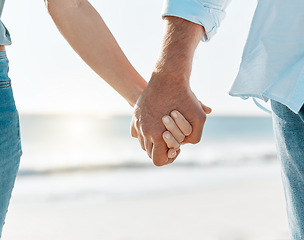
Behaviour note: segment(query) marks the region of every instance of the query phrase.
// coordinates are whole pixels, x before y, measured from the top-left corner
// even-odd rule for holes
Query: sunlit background
[[[228,9],[227,16],[217,34],[210,43],[201,43],[196,51],[191,81],[192,89],[198,98],[213,109],[212,116],[207,121],[202,142],[195,146],[184,146],[179,158],[173,165],[160,168],[154,167],[135,139],[129,137],[129,126],[132,108],[85,64],[71,48],[59,33],[47,12],[42,1],[27,1],[7,0],[2,19],[10,31],[14,45],[6,48],[10,61],[10,71],[16,102],[21,118],[21,134],[24,153],[4,232],[4,239],[46,239],[55,239],[156,240],[202,239],[211,240],[283,240],[288,238],[283,195],[280,179],[280,168],[275,153],[270,115],[263,112],[252,101],[229,97],[228,91],[236,75],[256,4],[255,0],[234,0]],[[163,22],[160,16],[163,0],[146,1],[142,0],[91,0],[92,4],[100,13],[134,67],[148,81],[158,54],[162,34]]]

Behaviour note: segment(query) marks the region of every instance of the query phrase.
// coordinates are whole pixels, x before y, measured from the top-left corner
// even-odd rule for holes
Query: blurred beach
[[[23,142],[23,157],[3,235],[4,240],[66,239],[146,240],[179,240],[183,239],[228,240],[289,240],[283,192],[280,176],[280,166],[275,154],[271,118],[265,117],[212,117],[208,118],[201,143],[195,146],[189,145],[183,146],[179,159],[172,165],[159,168],[154,166],[151,161],[141,149],[136,139],[132,139],[129,135],[130,116],[119,116],[104,118],[85,116],[23,115],[21,119],[21,134]]]
[[[153,167],[145,152],[140,149],[137,139],[130,138],[130,116],[116,116],[105,118],[100,118],[96,116],[80,115],[55,116],[51,115],[26,115],[21,117],[21,134],[24,153],[21,166],[21,175],[45,172],[68,171],[76,168],[85,169],[98,169],[128,166]],[[208,117],[201,142],[196,145],[188,145],[182,148],[182,152],[176,164],[189,165],[204,165],[204,166],[242,163],[272,162],[276,160],[275,148],[273,138],[271,117],[231,117]]]
[[[236,0],[231,3],[225,20],[216,37],[207,44],[200,44],[194,57],[191,86],[198,98],[214,109],[213,115],[233,115],[234,117],[208,117],[201,144],[183,146],[181,154],[174,164],[159,168],[154,166],[136,140],[131,138],[129,132],[130,116],[97,117],[131,112],[130,106],[86,65],[67,44],[46,12],[43,2],[23,1],[7,1],[2,17],[13,38],[13,47],[7,47],[10,64],[10,76],[13,82],[17,106],[21,114],[21,131],[23,154],[20,169],[3,233],[3,240],[199,240],[289,240],[283,192],[280,176],[280,165],[276,157],[270,117],[239,117],[234,115],[249,115],[266,116],[252,103],[228,96],[227,91],[238,71],[242,54],[257,1]],[[146,1],[137,0],[127,1],[122,0],[114,1],[92,0],[92,4],[100,13],[132,64],[145,79],[149,80],[158,54],[159,42],[163,33],[163,22],[161,16],[162,0]]]

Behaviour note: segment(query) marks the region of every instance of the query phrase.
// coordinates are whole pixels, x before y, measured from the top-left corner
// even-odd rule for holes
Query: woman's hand
[[[163,134],[163,139],[167,145],[168,149],[168,158],[170,158],[172,163],[176,158],[180,151],[180,145],[182,145],[184,140],[186,136],[189,136],[192,132],[192,127],[190,124],[184,117],[181,113],[175,110],[170,113],[170,116],[163,116],[162,121],[167,130]],[[200,102],[203,109],[206,114],[210,114],[212,110],[212,109],[206,106]]]

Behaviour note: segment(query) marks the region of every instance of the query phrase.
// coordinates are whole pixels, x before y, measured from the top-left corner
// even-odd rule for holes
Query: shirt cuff
[[[207,1],[197,0],[165,0],[163,9],[162,13],[162,17],[168,16],[172,16],[179,17],[194,23],[202,25],[205,29],[205,34],[202,39],[202,41],[209,41],[216,33],[217,29],[220,25],[221,21],[225,18],[225,11],[220,8],[216,8]]]

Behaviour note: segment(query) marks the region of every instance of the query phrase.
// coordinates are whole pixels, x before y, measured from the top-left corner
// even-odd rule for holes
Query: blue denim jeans
[[[291,234],[291,240],[304,240],[304,105],[298,114],[296,114],[287,107],[280,103],[272,100],[271,104],[273,112],[273,119],[276,142],[278,152],[278,156],[281,161],[282,169],[282,176],[285,194],[288,218]]]
[[[8,76],[8,60],[5,52],[0,52],[0,239],[3,227],[12,191],[15,181],[19,166],[20,159],[21,155],[21,147],[19,129],[19,119],[14,100],[11,85],[11,81]]]

